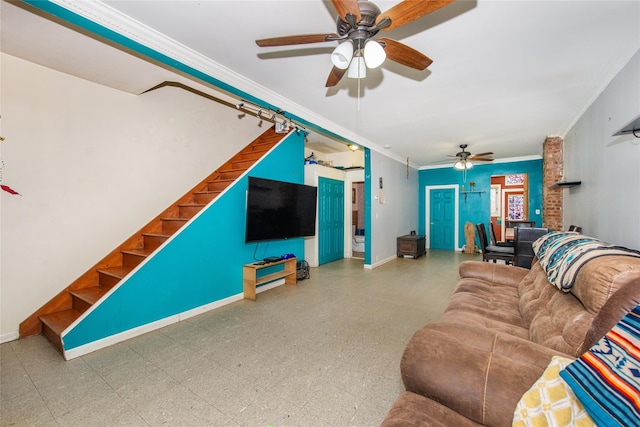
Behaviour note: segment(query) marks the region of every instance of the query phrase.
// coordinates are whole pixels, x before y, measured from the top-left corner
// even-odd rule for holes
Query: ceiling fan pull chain
[[[361,80],[359,77],[357,80],[357,110],[359,113],[360,109],[360,96],[361,84]]]

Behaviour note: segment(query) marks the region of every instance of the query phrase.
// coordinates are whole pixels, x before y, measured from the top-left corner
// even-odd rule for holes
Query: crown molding
[[[288,116],[305,127],[347,143],[354,143],[371,149],[405,164],[406,160],[392,154],[373,142],[299,105],[271,90],[264,87],[142,23],[99,1],[71,0],[51,0],[45,1],[25,0],[34,6],[52,13],[46,5],[48,3],[54,4],[107,30],[101,34],[95,29],[85,27],[84,29],[121,45],[133,54],[158,62],[157,58],[150,57],[149,53],[156,53],[170,60],[160,61],[172,70],[200,83],[264,107],[286,111]],[[115,39],[106,34],[112,32],[126,38],[124,42]],[[82,23],[72,22],[69,17],[59,16],[63,20],[83,27]],[[151,51],[145,53],[146,48]]]

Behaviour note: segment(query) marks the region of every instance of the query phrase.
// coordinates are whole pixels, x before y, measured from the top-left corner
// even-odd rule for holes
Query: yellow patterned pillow
[[[552,360],[542,375],[536,382],[523,396],[517,405],[514,414],[513,427],[562,426],[591,427],[596,425],[586,412],[571,389],[559,375],[560,371],[572,362],[572,359],[554,356]]]

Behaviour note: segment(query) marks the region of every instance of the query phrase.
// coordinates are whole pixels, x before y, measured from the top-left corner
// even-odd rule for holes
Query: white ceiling
[[[426,71],[417,71],[387,60],[380,69],[369,70],[358,91],[358,82],[345,76],[335,88],[323,87],[331,68],[330,53],[337,42],[276,48],[259,48],[253,40],[276,36],[335,32],[336,14],[331,3],[318,0],[276,1],[174,1],[166,0],[85,2],[70,0],[53,1],[168,55],[181,54],[209,75],[344,138],[404,161],[408,157],[414,166],[425,167],[459,151],[458,144],[466,144],[472,153],[492,151],[496,160],[540,155],[546,135],[564,135],[610,80],[640,47],[640,1],[458,1],[397,29],[380,33],[427,54],[434,62]],[[178,80],[212,94],[211,87],[176,73],[57,24],[2,0],[2,51],[58,70],[131,93],[140,93],[166,80]],[[399,1],[374,1],[384,11]],[[237,99],[220,93],[221,98],[235,103]],[[327,145],[326,139],[312,135],[312,139]]]

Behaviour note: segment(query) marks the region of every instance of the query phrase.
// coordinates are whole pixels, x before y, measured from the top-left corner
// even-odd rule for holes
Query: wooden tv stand
[[[244,299],[256,300],[256,287],[263,284],[274,281],[283,277],[286,285],[296,285],[297,281],[296,270],[296,264],[297,258],[291,258],[271,263],[260,264],[254,263],[243,265],[243,287]],[[284,264],[283,270],[257,277],[257,272],[262,269],[279,265]]]

